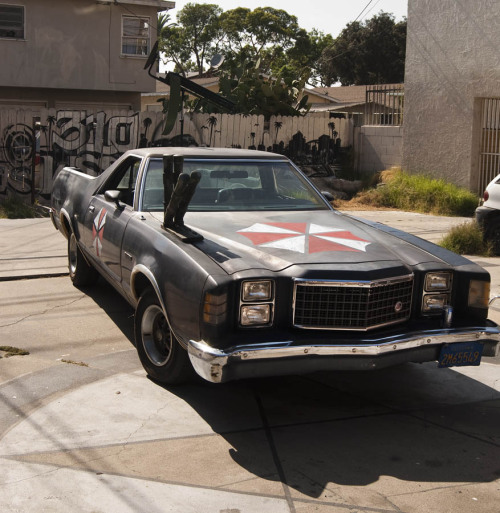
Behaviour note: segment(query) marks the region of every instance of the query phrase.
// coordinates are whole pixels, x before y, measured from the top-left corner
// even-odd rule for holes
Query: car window
[[[104,185],[99,192],[103,194],[109,190],[120,190],[120,201],[128,205],[133,206],[136,182],[141,160],[136,157],[131,157],[125,161],[117,170],[115,170],[110,178]]]
[[[189,207],[189,211],[282,210],[327,209],[323,200],[298,171],[285,161],[273,161],[241,160],[237,161],[209,159],[204,160],[194,159],[185,159],[183,171],[189,175],[194,171],[200,172],[201,178]],[[161,159],[151,159],[145,175],[142,210],[155,211],[163,211],[163,165]]]

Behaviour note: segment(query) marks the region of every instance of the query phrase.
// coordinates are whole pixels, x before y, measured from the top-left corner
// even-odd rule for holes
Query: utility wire
[[[355,22],[362,16],[364,12],[374,0],[369,0],[369,2],[367,4],[360,13],[354,21]]]

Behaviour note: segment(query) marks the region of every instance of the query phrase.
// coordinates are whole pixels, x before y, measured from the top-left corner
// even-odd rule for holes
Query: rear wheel
[[[173,334],[155,293],[149,290],[140,298],[135,315],[134,326],[136,346],[141,363],[149,376],[159,382],[167,384],[179,384],[190,380],[194,375],[194,371],[189,359],[187,351],[181,346]]]
[[[485,232],[485,238],[486,242],[490,243],[495,255],[500,255],[500,219],[496,219],[495,221],[491,221],[491,223],[488,227]]]
[[[98,277],[98,273],[85,259],[79,247],[78,246],[76,238],[72,231],[68,240],[68,264],[70,277],[74,285],[78,287],[91,285],[95,283]]]

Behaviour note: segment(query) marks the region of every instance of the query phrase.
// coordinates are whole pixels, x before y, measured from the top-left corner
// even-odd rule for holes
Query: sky
[[[368,19],[382,11],[394,14],[396,21],[400,21],[403,17],[407,16],[407,0],[294,0],[270,0],[246,2],[242,0],[175,0],[177,8],[168,11],[172,21],[176,21],[176,13],[188,3],[206,3],[217,4],[225,11],[242,6],[252,9],[259,7],[271,7],[284,10],[290,14],[296,16],[300,27],[309,31],[315,28],[336,38],[348,23],[356,20],[361,21]]]

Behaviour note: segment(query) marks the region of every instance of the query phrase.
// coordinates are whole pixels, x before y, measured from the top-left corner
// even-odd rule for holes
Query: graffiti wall
[[[106,112],[40,110],[36,111],[0,109],[0,197],[14,194],[28,197],[39,196],[49,199],[53,181],[59,170],[66,166],[73,166],[93,176],[98,175],[127,150],[140,147],[189,145],[250,148],[285,154],[298,163],[334,165],[336,150],[352,143],[352,120],[330,118],[328,113],[319,115],[311,114],[303,118],[274,118],[266,123],[263,117],[236,115],[210,115],[202,114],[186,115],[183,120],[179,119],[175,128],[168,136],[163,136],[164,114],[155,112],[128,112],[112,111]]]

